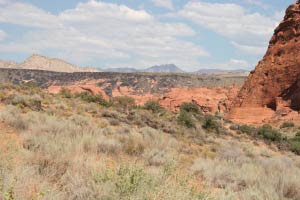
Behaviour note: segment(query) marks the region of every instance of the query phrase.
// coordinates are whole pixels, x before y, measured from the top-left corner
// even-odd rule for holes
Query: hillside
[[[85,92],[73,95],[65,88],[57,94],[50,94],[31,84],[13,85],[0,84],[0,197],[4,199],[54,199],[58,200],[73,199],[83,200],[92,198],[99,199],[115,199],[126,200],[130,199],[195,200],[205,200],[214,199],[218,200],[237,199],[249,200],[262,198],[271,199],[298,200],[300,196],[300,178],[299,157],[293,153],[300,153],[299,134],[294,134],[300,127],[286,123],[280,130],[267,126],[260,127],[240,126],[225,120],[219,115],[206,115],[200,112],[198,106],[192,103],[182,105],[180,113],[174,113],[165,110],[155,102],[149,102],[139,108],[130,97],[117,97],[108,101],[99,96],[93,96]]]

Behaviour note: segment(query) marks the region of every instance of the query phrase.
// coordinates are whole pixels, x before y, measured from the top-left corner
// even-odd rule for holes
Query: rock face
[[[255,117],[258,124],[271,118],[278,118],[282,109],[286,109],[285,113],[300,110],[300,4],[299,0],[296,3],[288,7],[284,19],[275,30],[274,34],[269,43],[268,49],[263,59],[258,64],[255,70],[251,72],[246,82],[242,88],[233,104],[231,111],[228,115],[231,119],[244,122],[251,121],[251,123]],[[247,112],[247,116],[243,115]]]
[[[18,65],[19,68],[24,69],[44,70],[48,71],[65,72],[95,72],[99,71],[94,69],[88,68],[84,68],[78,67],[59,59],[54,58],[50,58],[36,54],[34,54],[31,56],[26,60],[22,63]]]

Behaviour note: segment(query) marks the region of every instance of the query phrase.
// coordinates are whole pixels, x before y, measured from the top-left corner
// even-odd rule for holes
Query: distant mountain
[[[33,55],[26,59],[23,63],[19,64],[18,65],[19,68],[26,69],[44,70],[48,71],[65,72],[95,72],[99,71],[99,70],[91,68],[85,68],[76,66],[59,59],[54,58],[50,58],[36,54],[33,54]]]
[[[130,68],[111,68],[105,69],[105,71],[112,72],[132,73],[137,72],[141,72],[158,73],[183,73],[185,72],[176,66],[177,65],[171,64],[165,64],[167,65],[162,65],[154,66],[144,69],[138,70],[140,69]]]
[[[127,73],[131,73],[138,72],[140,71],[134,68],[107,68],[109,69],[105,69],[104,71],[110,72],[114,72]]]
[[[43,70],[47,71],[66,72],[70,72],[68,73],[75,72],[97,72],[101,71],[94,68],[86,67],[79,67],[71,64],[59,59],[54,58],[50,58],[36,54],[33,54],[23,62],[19,64],[15,62],[9,61],[0,60],[0,68],[9,68],[24,69]]]
[[[248,72],[248,70],[240,69],[231,70],[217,69],[202,69],[198,70],[192,73],[199,74],[210,74],[219,73],[217,74],[222,73],[244,73]]]
[[[149,68],[142,70],[140,70],[144,72],[148,72],[165,73],[183,73],[185,72],[176,66],[177,65],[171,64],[167,64],[165,65],[153,66]]]
[[[17,63],[12,61],[0,60],[0,68],[16,68],[17,67]]]

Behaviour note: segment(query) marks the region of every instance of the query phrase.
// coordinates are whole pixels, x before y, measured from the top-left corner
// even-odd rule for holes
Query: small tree
[[[195,126],[194,120],[193,119],[190,113],[183,111],[181,111],[178,117],[178,121],[180,125],[181,124],[187,127],[188,128],[194,128]]]
[[[258,129],[258,134],[262,136],[264,137],[262,138],[273,141],[278,141],[282,140],[282,134],[278,131],[274,129],[270,125],[266,124],[267,125],[264,125]]]
[[[215,116],[210,115],[206,115],[204,118],[204,123],[202,127],[205,129],[210,131],[215,130],[217,132],[219,132],[219,125],[218,123],[214,117]]]
[[[155,101],[147,101],[144,105],[144,109],[149,110],[150,110],[154,113],[157,113],[163,110],[163,108],[160,104],[159,102]]]
[[[190,103],[186,102],[186,103],[181,104],[180,109],[180,111],[183,111],[191,113],[199,113],[200,111],[198,105],[194,103]]]

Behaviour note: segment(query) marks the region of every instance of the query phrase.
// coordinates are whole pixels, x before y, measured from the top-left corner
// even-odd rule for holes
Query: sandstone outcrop
[[[232,106],[231,110],[228,114],[228,117],[234,120],[246,123],[261,123],[270,122],[274,119],[280,118],[280,116],[288,118],[289,113],[293,113],[293,120],[295,117],[295,111],[300,111],[300,2],[298,1],[287,8],[284,19],[275,30],[274,34],[269,43],[268,49],[264,57],[258,64],[255,70],[251,72],[246,82],[240,91]]]

